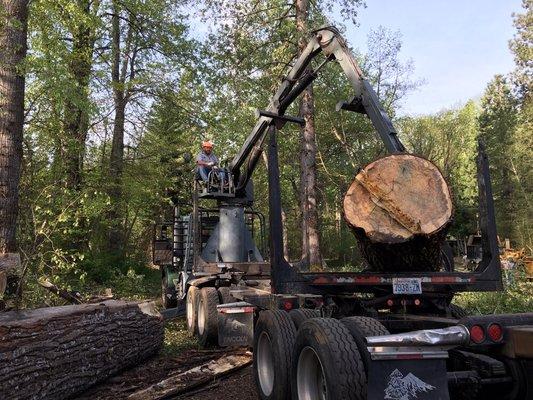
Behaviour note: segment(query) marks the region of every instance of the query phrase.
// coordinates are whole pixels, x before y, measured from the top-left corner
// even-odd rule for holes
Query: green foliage
[[[519,96],[525,102],[532,101],[533,75],[533,68],[531,60],[533,60],[533,2],[530,0],[522,0],[523,13],[513,14],[515,27],[517,31],[514,37],[510,42],[510,48],[515,57],[516,68],[513,74],[513,80],[518,89]]]
[[[506,287],[504,291],[499,292],[469,293],[464,293],[454,297],[454,302],[467,310],[471,314],[496,314],[509,313],[530,312],[533,308],[533,282],[525,280],[523,277],[519,281],[512,285]]]
[[[254,108],[264,108],[297,54],[300,35],[295,24],[295,3],[276,0],[234,1],[210,0],[200,4],[162,0],[58,0],[37,0],[31,3],[29,34],[30,51],[27,63],[27,113],[24,142],[23,176],[20,187],[19,241],[26,269],[26,301],[31,305],[61,302],[35,284],[38,277],[45,276],[61,287],[86,293],[111,286],[117,296],[154,297],[159,290],[159,273],[149,269],[153,225],[167,217],[171,198],[190,202],[193,164],[183,161],[186,152],[196,156],[203,138],[215,140],[215,152],[223,162],[229,162],[255,124]],[[397,127],[408,150],[426,157],[437,164],[453,188],[455,211],[454,235],[462,236],[476,231],[476,204],[475,159],[478,134],[485,140],[491,162],[500,236],[510,237],[513,243],[532,248],[531,186],[533,181],[531,162],[533,107],[530,95],[531,25],[531,1],[524,0],[524,13],[515,16],[516,35],[511,44],[518,68],[510,77],[497,76],[489,85],[480,105],[471,101],[459,108],[419,117],[399,117],[402,99],[421,83],[412,81],[413,62],[401,62],[401,34],[379,27],[370,33],[367,55],[355,48],[353,52]],[[341,199],[358,169],[386,152],[366,116],[334,112],[337,101],[349,99],[353,91],[336,62],[327,64],[314,84],[319,206],[322,250],[329,269],[359,270],[364,266],[352,235],[342,221]],[[301,256],[299,128],[287,125],[280,134],[280,172],[290,257],[293,261]],[[114,203],[110,197],[110,158],[115,126],[113,97],[119,89],[127,99],[120,200]],[[519,303],[531,286],[521,284],[502,294],[463,295],[460,300],[472,310],[477,300],[499,310],[531,308],[531,303]],[[362,0],[312,2],[308,25],[312,29],[328,22],[335,11],[342,10],[343,21],[354,21]],[[115,5],[120,12],[121,80],[111,83],[112,46],[109,26]],[[264,161],[260,163],[254,175],[256,210],[268,214],[268,190]],[[173,352],[196,344],[178,333],[181,324],[170,327],[168,350]],[[123,255],[108,253],[109,230],[118,226],[123,235]],[[210,26],[209,32],[196,40],[189,37],[192,20],[201,18]],[[72,185],[67,176],[73,154],[81,155],[79,185]],[[298,115],[297,103],[286,114]],[[77,125],[81,135],[73,135],[72,124]],[[90,43],[79,42],[78,38],[88,38]]]

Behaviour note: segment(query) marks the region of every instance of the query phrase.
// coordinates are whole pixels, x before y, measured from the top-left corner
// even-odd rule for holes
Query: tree
[[[533,126],[533,69],[531,61],[533,57],[533,3],[529,0],[523,0],[522,5],[524,12],[514,15],[514,24],[517,31],[510,43],[510,47],[515,57],[516,68],[510,77],[515,88],[518,105],[517,122],[512,146],[509,152],[509,161],[516,187],[515,197],[516,207],[516,239],[519,245],[526,246],[533,254],[533,233],[531,229],[531,222],[533,218],[533,209],[532,205],[533,199],[533,170],[531,166],[531,148],[533,148],[533,140],[531,133]]]
[[[76,9],[78,16],[74,23],[67,24],[71,35],[72,45],[68,62],[68,70],[74,83],[74,95],[65,102],[65,108],[63,125],[66,135],[66,164],[67,186],[78,190],[82,182],[82,174],[86,143],[89,127],[89,86],[92,70],[94,49],[97,38],[97,30],[98,24],[95,20],[100,7],[100,0],[77,0]]]
[[[240,103],[262,103],[271,96],[273,88],[288,67],[287,62],[302,51],[307,44],[307,38],[312,29],[324,24],[327,20],[326,15],[338,7],[344,20],[355,21],[358,8],[364,3],[360,0],[326,1],[318,3],[305,0],[296,0],[288,2],[268,0],[240,1],[232,2],[231,6],[224,0],[210,0],[203,9],[204,16],[218,22],[217,29],[212,37],[214,57],[220,64],[225,77],[221,78],[230,89],[233,101]],[[298,202],[300,225],[299,234],[301,238],[301,256],[305,261],[303,265],[322,266],[320,246],[318,207],[317,153],[313,90],[312,86],[305,90],[301,98],[298,112],[306,122],[300,133],[299,145],[292,144],[299,147],[299,185],[295,180],[291,170],[291,188]],[[294,150],[288,160],[291,165],[295,163]]]
[[[515,202],[516,197],[512,166],[510,162],[512,149],[517,121],[517,106],[516,101],[512,94],[511,86],[506,78],[497,74],[492,81],[488,84],[481,102],[482,109],[479,119],[480,136],[485,141],[488,155],[492,169],[491,173],[499,236],[508,237],[514,237],[515,229],[514,217],[517,208]]]
[[[25,82],[23,62],[27,52],[27,32],[28,0],[1,0],[0,5],[0,144],[0,253],[14,252],[16,248],[16,232],[18,209],[18,190],[22,152],[22,140],[24,117],[24,100]]]
[[[37,0],[31,4],[30,29],[30,55],[29,70],[30,74],[28,103],[31,107],[31,119],[47,120],[56,119],[54,128],[51,133],[56,145],[57,159],[61,158],[57,170],[59,177],[65,187],[74,191],[81,190],[83,174],[83,165],[91,117],[95,110],[90,97],[90,84],[94,74],[93,66],[96,42],[102,34],[102,22],[100,16],[101,0]]]
[[[124,252],[124,233],[128,230],[124,225],[125,205],[123,201],[123,185],[125,136],[129,125],[135,130],[138,124],[128,118],[127,107],[133,107],[139,118],[147,106],[146,102],[157,94],[159,88],[166,81],[172,80],[178,83],[186,68],[196,65],[192,42],[186,38],[187,28],[182,21],[182,16],[177,8],[165,0],[153,0],[149,1],[133,0],[123,1],[113,0],[109,14],[111,18],[111,33],[109,38],[111,47],[109,63],[111,67],[110,84],[113,101],[114,116],[111,151],[109,161],[109,183],[108,190],[110,201],[108,247],[109,252],[122,259]]]
[[[317,151],[315,133],[313,84],[305,89],[300,100],[299,115],[305,120],[305,124],[300,130],[300,199],[302,234],[302,258],[311,268],[322,267],[322,260],[320,246],[317,191],[317,176],[316,157]],[[309,0],[296,0],[296,28],[299,35],[298,49],[300,55],[307,45],[306,37],[309,33]]]
[[[515,57],[516,68],[513,74],[514,82],[518,86],[519,92],[521,98],[531,100],[533,85],[533,68],[531,60],[533,60],[533,2],[530,0],[522,0],[523,13],[513,14],[515,27],[517,31],[514,37],[510,42],[510,48]]]

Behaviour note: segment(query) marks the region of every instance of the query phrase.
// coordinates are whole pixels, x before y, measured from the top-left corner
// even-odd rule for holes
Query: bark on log
[[[111,300],[100,304],[71,305],[0,314],[0,398],[13,400],[22,399],[67,399],[123,369],[137,364],[144,359],[158,352],[163,342],[163,321],[152,302],[142,303]]]
[[[408,154],[395,154],[377,160],[368,165],[357,174],[344,199],[344,213],[347,223],[353,230],[363,255],[373,269],[379,271],[435,271],[440,269],[442,264],[441,246],[452,217],[453,206],[448,185],[437,167],[428,160]]]

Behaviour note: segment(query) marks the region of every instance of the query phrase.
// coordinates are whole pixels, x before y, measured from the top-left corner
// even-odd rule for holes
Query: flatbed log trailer
[[[301,118],[285,116],[286,109],[316,77],[321,68],[330,62],[337,60],[356,93],[350,101],[338,103],[337,109],[366,114],[390,154],[406,152],[393,125],[340,34],[334,27],[324,27],[314,32],[307,46],[291,68],[266,110],[257,112],[258,122],[226,171],[227,183],[215,182],[212,176],[205,187],[195,181],[191,214],[182,217],[175,208],[174,220],[165,225],[173,228],[172,239],[160,234],[154,243],[154,255],[163,272],[163,292],[167,306],[186,303],[188,329],[205,345],[253,345],[255,382],[261,399],[370,399],[494,399],[533,400],[533,313],[469,316],[451,302],[454,294],[461,292],[503,290],[488,161],[480,143],[478,158],[479,217],[483,244],[483,258],[473,273],[454,271],[453,266],[434,272],[302,272],[283,257],[281,205],[277,143],[277,131],[287,123],[304,123]],[[252,205],[251,177],[266,141],[268,146],[269,224],[269,261],[265,260],[255,244],[248,220],[255,217],[262,222],[262,215],[246,209]],[[202,199],[216,199],[219,211],[202,209],[199,204]],[[322,52],[326,59],[313,69],[310,62]]]

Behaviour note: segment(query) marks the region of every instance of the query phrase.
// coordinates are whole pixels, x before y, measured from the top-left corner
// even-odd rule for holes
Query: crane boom
[[[368,81],[364,76],[340,32],[335,27],[323,27],[313,32],[309,42],[283,80],[277,91],[271,100],[267,109],[269,114],[283,116],[286,110],[303,91],[316,79],[318,71],[330,60],[336,60],[349,80],[354,90],[354,96],[350,102],[340,102],[337,106],[337,110],[342,109],[367,114],[389,153],[404,152],[405,148],[397,137],[397,133],[390,119],[380,103],[377,95]],[[229,168],[235,179],[237,191],[243,190],[250,179],[261,153],[268,126],[272,124],[275,118],[263,115],[259,117],[256,124],[239,151],[230,163]],[[326,58],[315,70],[308,68],[312,60],[322,52]]]

